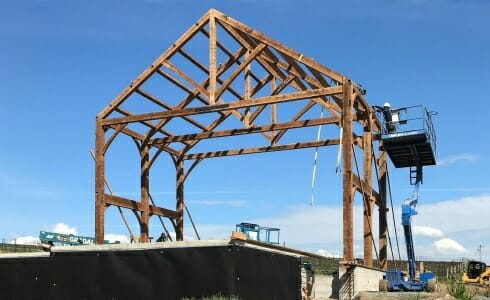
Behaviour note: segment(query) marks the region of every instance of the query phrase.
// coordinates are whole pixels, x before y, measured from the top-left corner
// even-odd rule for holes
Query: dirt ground
[[[440,300],[445,299],[447,300],[456,299],[448,294],[449,284],[439,283],[435,292],[431,293],[421,292],[423,293],[405,292],[362,292],[355,298],[361,300],[385,300],[404,299],[408,299],[412,300],[421,299]],[[479,300],[490,299],[490,287],[483,287],[475,285],[465,285],[467,294],[472,296],[471,300]]]

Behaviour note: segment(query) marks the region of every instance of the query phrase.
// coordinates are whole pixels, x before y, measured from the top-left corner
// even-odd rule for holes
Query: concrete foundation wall
[[[382,279],[385,272],[381,270],[370,268],[364,266],[358,265],[350,265],[346,266],[339,266],[339,278],[340,284],[339,295],[339,299],[353,299],[359,292],[364,291],[379,291],[379,281]]]
[[[330,275],[315,275],[315,282],[313,294],[314,299],[334,299],[338,298],[338,294],[339,286],[338,277]]]

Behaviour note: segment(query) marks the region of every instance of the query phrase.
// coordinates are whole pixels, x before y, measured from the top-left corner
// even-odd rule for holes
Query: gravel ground
[[[448,290],[448,285],[444,284],[438,284],[438,288],[436,292],[430,293],[423,292],[419,293],[413,292],[362,292],[357,295],[356,299],[361,300],[387,300],[406,299],[415,300],[419,299],[440,300],[446,299],[444,300],[457,299],[449,295]],[[482,287],[474,285],[466,285],[466,290],[468,294],[472,296],[471,300],[486,300],[490,299],[490,287]]]

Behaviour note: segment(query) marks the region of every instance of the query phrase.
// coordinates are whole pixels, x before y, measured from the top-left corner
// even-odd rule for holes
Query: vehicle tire
[[[435,292],[437,288],[437,283],[436,279],[429,279],[428,282],[426,289],[427,292]]]
[[[385,279],[383,279],[379,281],[379,291],[382,292],[387,292],[388,290],[388,281]]]

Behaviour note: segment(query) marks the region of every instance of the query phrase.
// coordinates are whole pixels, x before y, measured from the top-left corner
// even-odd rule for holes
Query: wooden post
[[[352,83],[349,79],[344,79],[343,84],[343,105],[342,116],[343,138],[343,143],[342,147],[343,153],[343,242],[343,254],[345,262],[351,262],[354,260],[353,233],[353,200],[354,196],[353,185],[352,160],[353,151],[352,147],[353,141],[353,136],[352,122],[353,118],[352,114],[353,108]]]
[[[104,221],[105,210],[104,195],[105,189],[104,185],[105,171],[104,144],[105,146],[105,134],[103,126],[101,124],[101,120],[97,116],[95,127],[95,173],[95,238],[97,244],[103,244],[104,238]]]
[[[387,177],[386,173],[387,171],[386,152],[380,150],[379,164],[379,193],[380,197],[379,210],[379,260],[381,269],[386,270],[387,268],[387,212],[387,191],[386,187]],[[380,148],[382,147],[382,142],[380,142]]]
[[[184,183],[185,179],[184,168],[184,161],[179,158],[176,163],[176,212],[178,213],[178,217],[176,221],[176,241],[183,241],[184,229]]]
[[[140,151],[141,163],[141,178],[140,182],[141,192],[141,200],[142,208],[140,220],[140,241],[144,243],[149,242],[149,180],[150,166],[149,151],[150,147],[146,145],[141,147]]]
[[[363,196],[363,206],[364,214],[363,212],[364,220],[363,218],[364,236],[364,265],[367,266],[372,267],[373,237],[372,228],[373,221],[372,215],[375,201],[371,197],[371,195],[365,194]],[[372,187],[372,136],[371,127],[369,125],[364,127],[363,138],[363,179],[367,186]]]
[[[244,92],[244,99],[246,100],[250,100],[251,98],[251,66],[252,65],[248,64],[245,69],[245,76],[244,85],[245,83]],[[250,107],[246,107],[248,108],[245,108],[244,119],[244,125],[247,129],[251,126],[250,121]],[[250,54],[250,50],[248,51],[247,51],[245,55],[245,59],[247,60]]]
[[[217,42],[216,29],[216,22],[214,14],[214,10],[209,10],[209,17],[209,101],[210,105],[214,105],[216,101],[215,97],[216,93],[216,81],[217,77],[216,56],[216,46]]]

